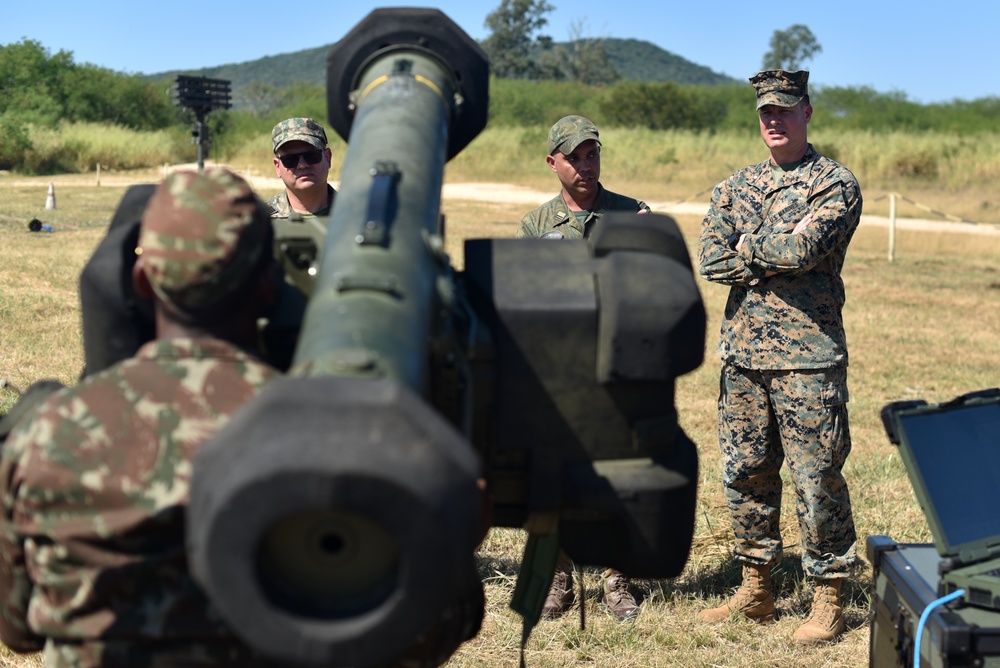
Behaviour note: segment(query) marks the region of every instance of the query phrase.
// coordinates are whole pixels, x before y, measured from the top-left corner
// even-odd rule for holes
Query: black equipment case
[[[938,598],[938,567],[941,557],[933,544],[899,544],[886,536],[870,536],[867,540],[867,557],[873,567],[873,582],[870,621],[870,668],[909,667],[914,665],[914,647],[919,620],[925,608]],[[1000,668],[1000,612],[956,602],[936,607],[929,615],[922,633],[919,665],[926,668],[954,668],[959,667]]]

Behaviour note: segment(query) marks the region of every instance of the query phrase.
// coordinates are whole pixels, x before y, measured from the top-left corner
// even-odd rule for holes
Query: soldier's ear
[[[137,294],[141,297],[147,299],[152,299],[154,295],[152,287],[144,270],[144,262],[140,255],[133,266],[131,274],[133,286]]]
[[[546,161],[548,165],[552,171],[556,172],[556,159],[553,154],[546,155]]]

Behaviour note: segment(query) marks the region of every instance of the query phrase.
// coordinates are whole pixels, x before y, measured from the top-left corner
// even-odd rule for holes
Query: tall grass
[[[105,169],[126,170],[150,167],[192,159],[196,151],[190,145],[190,138],[178,128],[154,131],[138,131],[119,126],[93,123],[64,123],[53,129],[37,126],[29,126],[29,138],[33,149],[25,156],[25,170],[30,173],[77,172],[92,171],[98,163]]]
[[[889,191],[924,195],[928,207],[977,222],[1000,223],[1000,134],[963,135],[938,132],[874,132],[863,130],[832,130],[814,126],[810,139],[821,152],[847,166],[856,174],[869,202]],[[648,200],[707,199],[712,187],[739,167],[764,160],[766,153],[754,126],[741,131],[707,132],[608,127],[602,131],[603,182],[612,190],[626,192],[621,184],[627,182],[633,191],[625,193]],[[109,170],[129,170],[195,161],[196,151],[187,134],[176,128],[169,131],[143,132],[93,124],[63,124],[56,130],[32,127],[29,172],[92,172],[97,164]],[[554,180],[544,161],[548,123],[529,126],[490,125],[447,166],[450,181],[485,181],[509,183],[555,190]],[[234,115],[221,125],[228,127],[209,149],[208,158],[259,174],[273,174],[269,121]],[[334,181],[346,151],[346,143],[330,130]],[[924,217],[924,210],[901,208],[900,216]],[[885,204],[867,212],[884,213]]]

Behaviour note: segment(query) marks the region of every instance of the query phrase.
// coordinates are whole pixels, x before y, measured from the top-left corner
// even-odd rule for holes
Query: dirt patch
[[[479,182],[475,183],[447,183],[443,186],[442,199],[515,203],[533,207],[553,198],[555,191],[539,191],[527,187],[504,183]],[[1000,236],[1000,225],[949,222],[937,220],[908,218],[897,218],[896,225],[899,229],[919,230]],[[31,177],[10,179],[0,178],[0,189],[4,186],[28,187],[33,186],[45,187],[50,181],[56,187],[91,186],[98,185],[96,173],[59,175],[48,177]],[[100,186],[127,186],[136,184],[158,182],[167,172],[183,169],[196,169],[196,164],[170,166],[163,169],[123,173],[105,173],[100,176]],[[708,202],[650,202],[649,206],[654,212],[702,216],[708,210]],[[260,191],[279,191],[282,185],[279,179],[270,175],[247,174],[240,170],[234,170],[248,180],[254,189]],[[886,217],[869,215],[862,215],[861,225],[888,227],[891,221]]]

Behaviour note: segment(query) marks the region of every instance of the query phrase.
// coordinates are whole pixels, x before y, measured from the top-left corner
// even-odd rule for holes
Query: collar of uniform
[[[587,218],[587,222],[600,217],[607,208],[607,192],[599,182],[598,185],[598,194]],[[558,196],[561,205],[560,209],[553,215],[557,220],[553,227],[568,223],[576,225],[576,217],[567,205],[562,190]],[[584,231],[580,229],[581,234]]]
[[[166,358],[179,359],[217,359],[221,358],[240,359],[246,359],[250,356],[239,348],[225,340],[207,336],[194,338],[182,337],[166,339],[155,339],[144,344],[134,356],[138,359],[162,359]]]
[[[769,158],[752,168],[747,181],[749,185],[762,192],[767,193],[789,186],[802,180],[804,170],[821,155],[809,143],[806,151],[796,168],[785,173],[781,183],[775,184],[772,175],[772,164]]]

